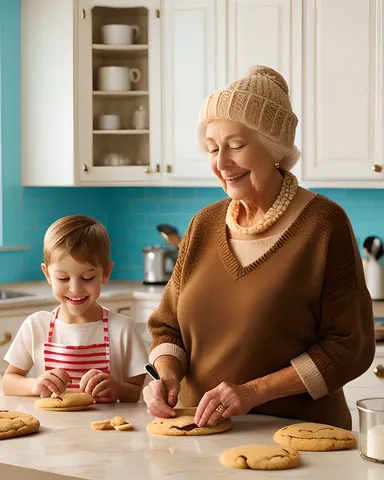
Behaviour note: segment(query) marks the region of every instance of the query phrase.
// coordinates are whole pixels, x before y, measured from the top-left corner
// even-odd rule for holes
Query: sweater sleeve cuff
[[[170,343],[163,343],[154,348],[151,352],[149,358],[150,363],[154,364],[155,360],[160,356],[169,355],[176,357],[180,361],[183,371],[186,372],[188,363],[187,356],[186,352],[182,348],[177,345]]]
[[[319,370],[316,365],[311,358],[307,353],[304,353],[290,361],[295,369],[311,397],[315,400],[320,398],[328,394],[328,389],[326,384]]]

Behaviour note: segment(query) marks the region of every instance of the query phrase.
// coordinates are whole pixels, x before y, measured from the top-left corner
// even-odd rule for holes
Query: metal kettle
[[[177,259],[178,251],[173,249],[164,248],[156,244],[155,246],[143,248],[142,251],[144,255],[144,284],[159,285],[165,285],[170,279]]]

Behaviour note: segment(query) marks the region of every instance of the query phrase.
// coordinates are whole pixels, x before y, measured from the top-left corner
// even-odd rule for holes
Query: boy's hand
[[[33,391],[34,394],[39,395],[43,398],[47,398],[51,396],[52,393],[59,395],[66,390],[67,384],[71,382],[71,379],[68,373],[62,369],[54,369],[45,372],[41,375],[35,380],[35,385]]]
[[[80,390],[93,396],[97,403],[103,403],[116,402],[119,398],[121,388],[119,383],[117,382],[108,374],[96,369],[92,369],[83,375],[80,381]]]

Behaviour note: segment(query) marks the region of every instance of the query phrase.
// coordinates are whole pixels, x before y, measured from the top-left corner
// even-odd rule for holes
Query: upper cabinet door
[[[228,0],[228,49],[229,71],[229,81],[233,81],[246,74],[251,65],[261,64],[272,67],[282,74],[290,85],[291,67],[290,69],[292,51],[291,28],[291,0]]]
[[[382,180],[382,175],[372,171],[372,164],[382,164],[382,113],[383,109],[382,92],[382,14],[379,1],[371,0],[305,0],[304,5],[304,48],[303,83],[305,87],[303,96],[304,114],[304,131],[303,142],[304,174],[305,180],[327,180],[327,186],[332,186],[332,181],[343,180]]]
[[[221,9],[216,0],[165,0],[162,5],[163,65],[163,154],[166,171],[165,181],[172,181],[173,185],[179,180],[188,180],[190,185],[197,180],[210,180],[216,184],[207,156],[199,150],[196,132],[196,126],[202,101],[212,92],[225,84],[225,9],[223,4]]]
[[[151,184],[160,181],[161,145],[161,63],[160,0],[78,0],[78,33],[76,42],[77,60],[77,88],[78,94],[76,98],[77,168],[79,183],[120,184]]]
[[[281,73],[288,83],[293,110],[300,119],[301,115],[301,75],[302,9],[301,0],[228,0],[228,61],[229,83],[245,75],[251,66],[259,64],[271,67]],[[300,121],[297,130],[295,143],[300,149],[301,143],[301,126]],[[293,171],[301,179],[301,166],[300,161]]]

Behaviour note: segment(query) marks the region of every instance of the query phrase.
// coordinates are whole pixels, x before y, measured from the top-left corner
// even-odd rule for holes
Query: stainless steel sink
[[[14,292],[10,291],[0,290],[0,300],[4,300],[16,298],[20,298],[33,296],[34,295],[26,293],[20,292]]]

